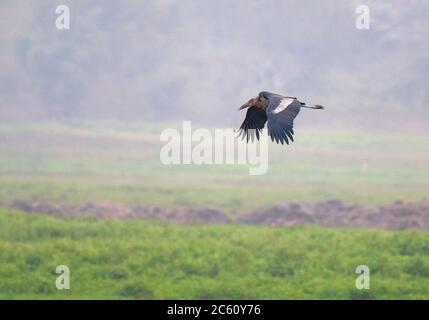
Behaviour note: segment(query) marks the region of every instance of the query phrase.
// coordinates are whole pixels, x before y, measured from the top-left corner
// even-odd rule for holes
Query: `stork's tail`
[[[301,107],[315,109],[325,109],[325,107],[321,105],[317,105],[319,104],[309,106],[307,105],[303,102],[301,102]]]

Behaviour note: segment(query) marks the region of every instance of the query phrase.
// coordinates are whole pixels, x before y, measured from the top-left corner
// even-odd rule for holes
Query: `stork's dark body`
[[[249,141],[250,137],[253,141],[254,135],[259,140],[260,133],[267,122],[268,133],[272,140],[282,144],[289,144],[289,141],[294,141],[293,138],[294,133],[293,128],[293,122],[300,111],[301,107],[316,109],[323,109],[321,105],[312,106],[308,106],[294,97],[289,97],[280,95],[265,91],[261,91],[256,98],[251,99],[239,109],[248,108],[245,119],[240,128],[240,134]]]

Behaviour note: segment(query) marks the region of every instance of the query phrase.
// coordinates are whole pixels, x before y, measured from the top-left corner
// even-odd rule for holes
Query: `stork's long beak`
[[[242,105],[238,110],[241,110],[246,108],[249,107],[249,103],[246,103]]]
[[[239,108],[238,110],[241,110],[252,106],[253,102],[253,99],[251,99],[248,101]]]

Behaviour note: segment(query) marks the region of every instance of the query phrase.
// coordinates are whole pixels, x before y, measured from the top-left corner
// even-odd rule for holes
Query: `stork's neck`
[[[254,106],[263,110],[266,110],[268,106],[268,101],[267,99],[259,98],[254,104]]]

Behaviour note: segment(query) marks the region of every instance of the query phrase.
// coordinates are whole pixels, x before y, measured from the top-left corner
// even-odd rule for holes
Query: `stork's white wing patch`
[[[290,104],[294,102],[295,99],[289,98],[285,98],[281,99],[279,104],[272,112],[272,113],[277,114],[281,112],[287,108]]]

